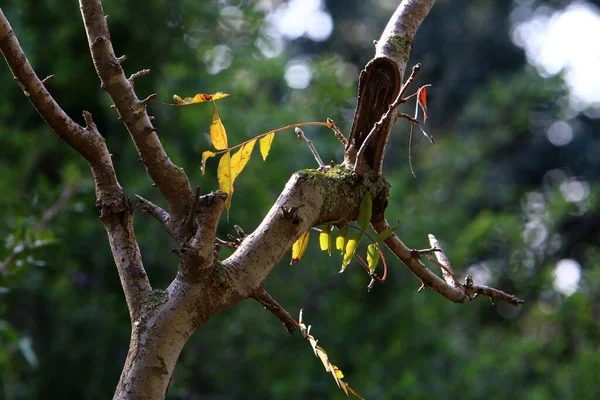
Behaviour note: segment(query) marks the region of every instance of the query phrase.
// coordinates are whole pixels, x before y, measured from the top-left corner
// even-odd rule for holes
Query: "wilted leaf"
[[[345,377],[344,376],[342,372],[337,366],[332,364],[333,369],[337,378],[341,379]]]
[[[231,163],[232,183],[242,171],[248,162],[251,156],[254,147],[256,143],[256,140],[253,140],[243,145],[231,158]]]
[[[214,157],[217,154],[211,151],[205,151],[202,153],[201,166],[201,172],[204,176],[206,163],[208,158]]]
[[[372,273],[376,270],[380,257],[379,248],[377,244],[369,244],[367,248],[367,261],[369,268],[370,273]]]
[[[215,149],[220,150],[224,150],[228,148],[226,131],[222,123],[218,113],[216,107],[213,102],[213,111],[212,122],[210,128],[210,135],[211,141]]]
[[[332,374],[333,378],[338,386],[344,391],[346,395],[351,394],[357,398],[362,400],[362,397],[351,388],[347,383],[343,381],[344,376],[341,370],[330,361],[326,352],[322,347],[317,345],[318,340],[315,339],[310,333],[310,326],[307,328],[302,321],[302,310],[300,310],[299,324],[303,337],[308,340],[315,354],[321,361],[326,371]]]
[[[396,225],[390,226],[384,230],[380,233],[378,235],[376,239],[377,242],[381,242],[388,238],[398,226],[399,224],[397,223]]]
[[[268,155],[275,135],[275,133],[273,132],[260,139],[259,142],[260,151],[264,162],[266,159]]]
[[[221,158],[218,165],[217,173],[217,177],[219,185],[220,190],[228,194],[225,204],[226,211],[228,216],[231,205],[231,201],[233,190],[233,182],[231,172],[231,159],[230,152],[226,152]]]
[[[358,232],[349,238],[346,243],[344,250],[343,260],[341,268],[340,273],[344,271],[352,259],[354,255],[362,237],[362,232]]]
[[[360,205],[359,214],[357,221],[360,227],[364,230],[366,230],[370,222],[372,214],[372,197],[370,192],[367,192],[363,198]]]
[[[320,234],[319,237],[320,249],[323,251],[327,251],[331,256],[332,242],[332,237],[331,233],[332,229],[332,225],[327,225],[322,229]]]
[[[197,94],[193,97],[186,97],[182,99],[179,95],[173,95],[173,99],[179,104],[184,105],[188,105],[202,103],[204,102],[218,100],[230,95],[222,92],[218,92],[213,94]]]
[[[418,104],[421,108],[424,116],[423,121],[424,123],[427,119],[427,87],[432,86],[430,85],[426,85],[419,88],[419,89],[417,93],[417,100]]]
[[[340,251],[343,255],[345,247],[346,237],[348,233],[348,227],[345,225],[341,227],[338,227],[338,232],[336,238],[336,249]]]
[[[290,264],[293,264],[299,261],[302,257],[307,247],[310,235],[308,230],[299,237],[293,245],[292,250],[292,259]]]

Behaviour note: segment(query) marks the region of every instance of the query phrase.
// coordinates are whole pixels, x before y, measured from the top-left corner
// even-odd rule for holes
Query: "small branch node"
[[[152,71],[149,69],[143,69],[141,70],[136,72],[131,75],[128,79],[131,83],[133,83],[135,79],[147,75]],[[116,59],[120,62],[119,63],[121,62],[120,59]],[[154,95],[155,97],[157,96],[155,95]]]
[[[145,105],[150,102],[157,97],[157,94],[153,93],[154,94],[151,94],[147,97],[145,99],[141,100],[140,104]]]
[[[41,80],[42,84],[46,85],[49,82],[55,78],[55,76],[56,75],[52,74],[48,76]]]
[[[119,64],[123,64],[127,59],[127,56],[125,55],[123,55],[119,57],[118,56],[117,60]]]
[[[160,222],[167,230],[170,233],[168,226],[169,214],[159,206],[146,199],[139,195],[135,194],[136,197],[143,205],[141,209],[142,213],[147,214],[151,216]]]

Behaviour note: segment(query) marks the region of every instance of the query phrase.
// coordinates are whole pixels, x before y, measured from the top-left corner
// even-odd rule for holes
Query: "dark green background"
[[[353,388],[368,399],[591,399],[600,397],[600,269],[599,228],[600,120],[571,114],[559,105],[567,92],[561,77],[541,79],[510,39],[512,1],[438,1],[416,36],[411,61],[424,64],[416,85],[431,83],[427,129],[436,139],[435,146],[425,142],[412,148],[417,180],[408,172],[408,125],[401,121],[394,130],[385,159],[385,172],[392,186],[387,219],[401,222],[397,231],[409,247],[427,248],[427,233],[436,234],[462,279],[469,266],[484,265],[491,276],[489,284],[519,295],[527,304],[517,309],[480,298],[466,305],[453,304],[431,290],[418,294],[419,281],[389,254],[389,281],[367,294],[368,279],[355,262],[339,275],[340,257],[319,253],[315,234],[302,261],[290,267],[286,258],[267,280],[266,288],[293,316],[303,307],[306,321]],[[5,66],[0,66],[0,261],[17,252],[16,262],[0,276],[0,399],[96,399],[112,397],[126,354],[129,336],[128,314],[103,227],[96,214],[92,177],[84,160],[54,135],[27,101]],[[322,43],[304,39],[287,42],[284,53],[267,60],[254,45],[261,36],[264,15],[249,1],[110,1],[104,1],[116,53],[127,55],[126,73],[149,67],[153,73],[135,81],[139,97],[154,93],[167,102],[175,92],[181,96],[222,91],[232,94],[217,104],[232,144],[274,128],[303,121],[333,119],[346,134],[350,130],[358,73],[373,54],[372,40],[378,38],[393,10],[382,5],[395,2],[329,0],[325,3],[336,24],[332,36]],[[184,347],[167,397],[171,399],[341,399],[345,398],[300,335],[289,336],[277,320],[255,302],[248,301],[210,320]],[[76,2],[7,0],[1,5],[38,75],[57,75],[48,87],[59,103],[80,124],[82,110],[90,110],[107,142],[122,184],[131,198],[135,193],[161,203],[128,138],[95,74]],[[229,224],[223,219],[218,235],[233,233],[233,222],[249,232],[256,227],[294,170],[316,166],[309,151],[291,131],[278,134],[266,163],[256,153],[237,182]],[[216,159],[209,160],[207,176],[199,175],[200,152],[209,148],[210,105],[176,109],[153,105],[149,106],[167,153],[205,192],[216,188]],[[165,288],[176,273],[177,260],[169,238],[155,221],[139,213],[135,222],[146,268],[154,288]],[[553,270],[561,259],[575,259],[582,267],[578,291],[568,298],[553,288]],[[314,80],[306,90],[288,89],[283,77],[287,61],[298,58],[311,62]],[[306,128],[324,159],[340,160],[343,150],[336,138],[325,128]],[[204,52],[222,44],[231,47],[232,66],[216,75],[207,74]],[[77,184],[77,193],[43,231],[33,231],[44,212],[70,184]],[[549,123],[566,118],[574,130],[574,141],[563,147],[554,147],[544,136]],[[568,178],[590,185],[588,198],[578,203],[567,202],[559,189]],[[219,15],[225,5],[239,7],[245,22],[240,30],[232,29]],[[349,40],[359,23],[367,33],[361,40]],[[569,1],[533,2],[561,9]],[[30,245],[19,253],[21,243]]]

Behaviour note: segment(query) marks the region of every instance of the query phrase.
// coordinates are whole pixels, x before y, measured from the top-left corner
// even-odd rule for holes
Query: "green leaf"
[[[379,262],[380,258],[379,248],[377,244],[369,244],[367,248],[367,262],[369,267],[370,273],[374,273]]]
[[[367,192],[363,198],[360,205],[359,215],[357,221],[360,227],[365,231],[369,225],[371,219],[372,213],[372,197],[370,192]]]
[[[385,229],[380,233],[378,235],[376,239],[377,242],[381,242],[388,238],[398,226],[400,224],[398,223]]]
[[[332,225],[327,225],[322,229],[320,234],[319,237],[320,249],[323,251],[327,251],[329,255],[331,255],[332,243],[332,237],[331,233],[332,229]]]
[[[354,256],[354,255],[362,237],[362,232],[358,232],[349,238],[345,246],[343,260],[341,268],[340,273],[344,271]]]

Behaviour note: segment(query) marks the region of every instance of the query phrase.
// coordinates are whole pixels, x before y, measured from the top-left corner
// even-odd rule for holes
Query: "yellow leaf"
[[[362,237],[362,232],[358,232],[349,239],[348,240],[345,246],[343,260],[341,268],[340,273],[344,271],[352,259],[359,244]]]
[[[221,99],[230,95],[222,92],[216,92],[218,93],[210,94],[196,94],[191,101],[190,104],[194,104]]]
[[[254,147],[256,143],[256,140],[252,140],[252,141],[245,144],[232,156],[231,161],[232,181],[234,181],[244,168],[248,162],[251,156]]]
[[[342,372],[337,366],[332,364],[333,368],[334,371],[336,376],[340,379],[344,378],[344,374]]]
[[[375,271],[379,261],[380,257],[379,248],[377,244],[369,244],[367,248],[367,262],[369,267],[369,271],[372,273]]]
[[[231,172],[231,159],[230,152],[226,152],[221,158],[218,165],[217,172],[217,177],[219,185],[220,190],[228,194],[225,205],[227,211],[227,215],[229,215],[233,190],[233,184]]]
[[[292,250],[292,259],[290,264],[293,264],[299,261],[302,257],[307,247],[309,238],[309,233],[310,232],[306,231],[299,237],[293,245]]]
[[[264,159],[265,161],[268,155],[274,138],[275,133],[273,132],[272,132],[259,140],[260,151],[264,162]]]
[[[213,94],[197,94],[193,97],[188,97],[182,98],[174,93],[173,98],[179,105],[188,105],[202,103],[204,102],[218,100],[230,95],[222,92],[218,92]]]
[[[210,135],[211,141],[216,150],[224,150],[228,148],[226,131],[222,123],[217,111],[216,107],[213,102],[213,112],[212,121],[210,129]]]
[[[206,162],[208,158],[214,157],[216,154],[216,153],[209,151],[205,151],[202,153],[201,166],[201,172],[203,176],[205,172],[205,170]]]
[[[346,238],[346,237],[348,233],[348,227],[345,225],[341,227],[338,227],[338,232],[336,238],[336,249],[341,251],[342,255],[344,253]]]
[[[321,232],[319,236],[320,248],[323,251],[327,251],[331,256],[332,241],[332,237],[331,233],[332,229],[332,225],[327,225],[329,226],[324,227]]]

